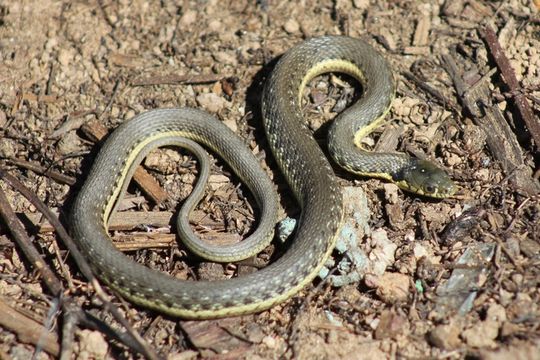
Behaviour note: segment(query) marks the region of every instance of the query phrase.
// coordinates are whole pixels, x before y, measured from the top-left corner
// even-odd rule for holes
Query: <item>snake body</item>
[[[300,104],[302,90],[310,79],[324,72],[344,72],[358,79],[362,84],[364,92],[360,100],[338,117],[329,132],[329,150],[337,163],[354,172],[387,178],[410,190],[437,197],[446,196],[453,192],[453,186],[445,174],[433,165],[425,165],[420,161],[398,154],[368,154],[358,147],[360,136],[377,126],[389,108],[394,92],[394,84],[389,66],[380,54],[363,41],[346,37],[326,36],[305,41],[288,51],[280,60],[266,82],[262,98],[262,111],[265,131],[274,156],[302,210],[293,240],[284,255],[265,268],[243,277],[214,281],[185,281],[176,279],[132,261],[114,248],[107,233],[107,223],[120,195],[124,191],[135,168],[151,149],[159,146],[176,145],[188,148],[197,154],[202,152],[192,141],[199,142],[222,157],[252,192],[260,209],[261,219],[254,235],[234,248],[211,249],[199,242],[188,246],[198,255],[220,261],[230,261],[252,255],[271,241],[277,210],[276,199],[271,182],[245,144],[221,122],[204,112],[193,109],[164,109],[145,112],[118,127],[105,143],[73,205],[71,222],[74,238],[100,278],[120,294],[135,303],[171,315],[194,319],[222,317],[260,311],[291,297],[314,278],[334,248],[335,238],[341,224],[343,211],[341,191],[330,164],[304,124]],[[187,224],[187,214],[197,201],[192,202],[181,211],[180,232],[187,236],[192,235]]]

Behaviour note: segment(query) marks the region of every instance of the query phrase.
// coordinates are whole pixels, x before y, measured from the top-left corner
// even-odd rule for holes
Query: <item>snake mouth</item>
[[[396,184],[402,189],[425,196],[440,199],[449,197],[455,194],[457,187],[445,171],[428,161],[417,159],[411,159],[411,161],[405,164],[401,170],[394,174],[393,179]]]
[[[453,184],[449,185],[445,184],[429,185],[425,185],[422,187],[414,187],[409,184],[408,185],[401,187],[406,190],[420,195],[437,199],[442,199],[450,197],[454,195],[457,189],[457,187]]]

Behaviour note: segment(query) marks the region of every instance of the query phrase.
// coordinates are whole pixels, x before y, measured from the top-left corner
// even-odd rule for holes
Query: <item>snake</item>
[[[335,118],[328,132],[328,151],[336,164],[356,174],[386,179],[411,192],[425,196],[439,198],[451,196],[456,187],[445,171],[430,162],[399,153],[373,153],[362,148],[359,140],[380,125],[389,110],[395,91],[395,84],[390,65],[379,52],[363,40],[344,36],[322,36],[306,40],[288,50],[279,60],[264,83],[261,102],[262,120],[269,148],[301,210],[292,241],[287,241],[285,252],[269,265],[251,274],[219,280],[181,280],[132,260],[114,247],[108,232],[108,223],[137,166],[152,149],[165,146],[183,147],[194,153],[202,164],[200,172],[207,178],[208,166],[204,158],[207,149],[221,157],[253,194],[260,217],[257,228],[247,239],[228,247],[212,246],[201,240],[192,239],[187,246],[197,256],[215,261],[231,262],[254,255],[271,242],[278,212],[277,198],[273,184],[245,142],[217,118],[204,111],[192,108],[153,109],[139,114],[117,127],[104,143],[73,203],[70,216],[70,222],[73,238],[98,277],[117,293],[135,304],[172,316],[190,319],[210,319],[260,312],[288,299],[297,293],[314,279],[333,250],[344,216],[342,191],[330,162],[303,121],[302,102],[305,87],[314,77],[329,72],[344,73],[359,81],[362,87],[362,94],[352,105]],[[200,179],[195,187],[193,198],[181,209],[178,230],[182,237],[193,237],[187,218],[204,188]]]

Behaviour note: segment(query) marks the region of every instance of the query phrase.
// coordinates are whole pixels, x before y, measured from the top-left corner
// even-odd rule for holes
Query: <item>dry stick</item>
[[[97,117],[99,119],[101,119],[106,112],[111,108],[114,101],[117,96],[120,85],[120,80],[117,80],[115,83],[113,90],[113,92],[107,104],[104,109]]]
[[[137,332],[133,330],[131,326],[128,322],[121,314],[117,308],[112,304],[94,276],[89,265],[61,223],[45,204],[32,192],[14,177],[1,168],[0,170],[0,178],[6,181],[32,203],[47,219],[55,229],[58,235],[70,252],[82,273],[92,284],[97,295],[104,304],[104,306],[113,316],[128,332],[135,342],[137,342],[143,350],[143,355],[149,359],[160,359],[155,352]],[[7,199],[0,189],[0,205],[3,205],[4,201],[11,212],[10,218],[5,221],[12,230],[12,224],[17,222],[15,214],[7,202]],[[47,266],[42,260],[38,259],[42,263],[36,262],[38,269]],[[54,294],[61,293],[62,287],[61,283],[58,281],[60,289],[56,291],[50,288]],[[18,224],[21,228],[23,233],[22,225]],[[52,271],[50,276],[54,277]],[[126,346],[133,347],[126,343]],[[3,209],[0,209],[3,213]]]
[[[123,252],[144,249],[170,248],[176,244],[176,235],[166,232],[160,232],[137,231],[131,232],[129,236],[118,234],[111,237],[117,249]],[[115,213],[111,218],[108,228],[110,231],[127,230],[133,230],[137,228],[142,224],[146,224],[155,227],[167,227],[171,222],[172,212],[142,212],[128,211],[130,212]],[[17,218],[20,219],[26,228],[35,228],[39,234],[55,232],[55,228],[39,213],[16,213]],[[225,243],[230,243],[238,238],[234,234],[224,234],[223,238],[219,238]],[[8,231],[7,227],[0,223],[0,234]],[[197,225],[205,226],[205,223],[197,223]],[[70,283],[70,278],[65,279]]]
[[[474,122],[483,129],[487,137],[486,141],[492,155],[499,163],[504,174],[506,174],[518,191],[523,192],[528,195],[533,195],[540,192],[540,187],[537,181],[532,180],[529,168],[525,166],[521,149],[516,137],[498,106],[491,103],[492,95],[488,85],[488,78],[483,77],[475,84],[469,87],[464,81],[455,61],[451,55],[447,54],[442,56],[443,61],[442,65],[453,80],[454,86],[461,102],[471,115]]]
[[[67,302],[63,308],[62,341],[62,352],[60,356],[60,360],[69,360],[73,358],[71,344],[73,343],[74,333],[78,323],[78,325],[88,329],[99,331],[120,343],[126,344],[128,347],[140,353],[144,354],[145,350],[136,342],[134,342],[130,334],[126,332],[122,332],[118,331],[103,321],[91,314],[81,310],[79,306],[73,302]]]
[[[540,151],[540,122],[535,117],[528,103],[520,85],[515,75],[514,71],[498,41],[497,36],[492,28],[488,24],[480,33],[484,39],[502,75],[505,82],[508,86],[510,93],[514,95],[514,101],[521,115],[524,122],[528,128],[537,150]]]
[[[62,351],[60,356],[60,360],[68,360],[74,357],[72,355],[73,352],[72,345],[74,342],[74,336],[76,328],[77,323],[80,323],[79,319],[82,312],[80,308],[71,302],[68,302],[63,307],[62,335],[61,342],[61,347]]]
[[[92,272],[88,264],[72,240],[63,226],[52,211],[31,191],[15,177],[4,170],[0,168],[0,179],[2,179],[9,183],[13,188],[19,192],[26,198],[36,207],[38,211],[42,213],[49,222],[56,230],[61,239],[64,241],[67,248],[71,252],[78,264],[81,271],[86,277],[93,278]],[[80,257],[81,263],[78,262]]]
[[[140,166],[138,166],[133,176],[133,180],[137,183],[146,195],[147,195],[158,205],[168,198],[167,194],[161,187],[151,174],[148,173],[145,169]],[[99,141],[105,137],[107,133],[107,129],[97,122],[91,122],[83,125],[81,129],[90,139],[96,142]]]
[[[44,281],[54,297],[62,297],[63,289],[62,283],[58,280],[53,272],[43,260],[41,256],[32,244],[32,242],[26,233],[22,224],[9,204],[9,202],[4,192],[0,188],[0,215],[4,220],[9,230],[16,242],[27,258],[41,274]]]
[[[523,274],[525,272],[523,268],[514,257],[512,254],[501,240],[500,237],[496,236],[493,235],[488,233],[487,236],[488,237],[495,241],[500,247],[503,252],[518,271],[519,272]]]
[[[157,85],[166,84],[170,85],[185,84],[204,84],[216,82],[220,81],[223,77],[219,75],[210,74],[192,75],[187,75],[169,74],[167,75],[156,75],[145,78],[140,77],[136,79],[134,79],[131,83],[132,86],[140,86]]]
[[[70,185],[70,186],[74,185],[76,181],[75,178],[71,177],[55,171],[49,169],[35,163],[30,162],[23,160],[15,158],[10,158],[9,161],[15,165],[32,171],[40,175],[46,176],[60,183]]]
[[[174,213],[166,211],[150,211],[146,212],[140,211],[131,211],[127,212],[116,212],[112,214],[107,228],[111,231],[123,231],[137,229],[142,224],[150,225],[154,227],[166,227],[171,223]],[[40,214],[20,212],[16,214],[24,223],[37,228],[39,233],[48,233],[54,231],[54,227],[45,219]],[[200,218],[195,215],[192,220],[195,224],[208,225],[208,222],[198,221]],[[5,229],[0,223],[0,233]]]
[[[59,355],[60,351],[56,335],[51,333],[39,323],[32,319],[22,314],[5,302],[0,298],[0,320],[0,327],[10,330],[17,334],[17,336],[21,342],[37,345],[39,343],[42,349],[48,353],[56,357]],[[0,353],[0,358],[3,358]]]
[[[53,298],[49,305],[46,319],[44,319],[44,327],[47,332],[43,332],[36,346],[33,354],[32,359],[36,359],[42,351],[45,345],[48,333],[53,329],[55,323],[60,311],[59,309],[64,306],[64,301],[61,301],[57,298]]]
[[[65,119],[61,125],[48,136],[48,139],[53,140],[59,139],[62,136],[68,132],[79,128],[88,121],[85,117],[89,115],[93,115],[96,116],[96,110],[85,110],[83,111],[77,111],[66,115]]]
[[[447,98],[443,95],[436,89],[432,87],[425,82],[421,80],[409,71],[403,71],[402,73],[404,77],[413,82],[418,87],[426,92],[433,97],[444,107],[448,110],[454,112],[458,114],[461,113],[460,107],[451,100]]]
[[[26,257],[40,273],[45,283],[55,298],[59,298],[63,303],[63,285],[53,272],[43,260],[26,233],[22,224],[11,207],[3,190],[0,188],[0,215],[3,219],[20,249],[22,250]],[[58,344],[55,340],[53,346],[51,343],[51,337],[48,335],[50,330],[40,325],[39,327],[40,335],[35,332],[36,326],[32,326],[21,317],[17,317],[14,311],[8,311],[8,309],[4,309],[0,312],[8,323],[2,323],[2,326],[6,326],[15,331],[22,341],[28,341],[36,346],[36,352],[40,352],[39,348],[42,347],[49,353],[53,352],[58,353]],[[29,331],[36,336],[29,336],[28,331],[21,330],[30,326],[33,330]],[[17,324],[24,324],[22,329]]]

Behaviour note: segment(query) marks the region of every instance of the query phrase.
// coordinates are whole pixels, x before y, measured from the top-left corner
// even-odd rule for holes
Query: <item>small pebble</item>
[[[438,348],[448,350],[456,349],[461,345],[461,341],[459,338],[460,328],[454,324],[445,324],[443,325],[439,325],[428,334],[428,339],[430,343]]]
[[[235,54],[230,52],[222,51],[215,53],[213,56],[216,61],[221,64],[229,65],[234,66],[238,65],[238,61]]]
[[[98,331],[84,330],[79,331],[80,345],[80,352],[77,357],[80,359],[104,359],[108,351],[108,344],[105,340],[103,334]]]
[[[186,27],[187,26],[194,24],[197,19],[197,11],[195,10],[187,10],[182,16],[179,21],[180,26]]]
[[[82,144],[81,140],[75,132],[76,131],[71,131],[66,133],[58,143],[57,150],[60,155],[66,155],[74,153],[80,151]]]
[[[376,294],[381,300],[388,304],[392,304],[407,301],[410,291],[409,282],[409,277],[403,274],[386,272],[382,276],[378,277],[370,275],[365,275],[365,282],[368,287],[376,288]]]
[[[355,8],[364,10],[367,9],[370,5],[370,4],[369,0],[353,0],[353,5]]]
[[[479,348],[494,348],[496,345],[495,339],[497,338],[499,331],[499,325],[497,321],[485,320],[487,321],[478,322],[472,327],[462,332],[461,336],[466,342],[469,346]]]
[[[215,20],[211,20],[208,25],[208,29],[211,31],[216,32],[220,31],[222,27],[222,23],[218,20],[214,19]]]
[[[0,143],[0,158],[11,158],[16,156],[17,145],[15,141],[11,139],[3,139]]]
[[[66,49],[60,49],[58,53],[58,60],[61,65],[65,67],[69,65],[73,60],[73,53]]]
[[[295,20],[294,19],[290,19],[285,23],[284,28],[284,29],[287,33],[291,34],[296,33],[299,31],[300,27],[299,23]]]
[[[223,109],[228,101],[216,94],[212,93],[203,93],[196,96],[196,100],[199,105],[207,110],[211,113],[216,113]]]

